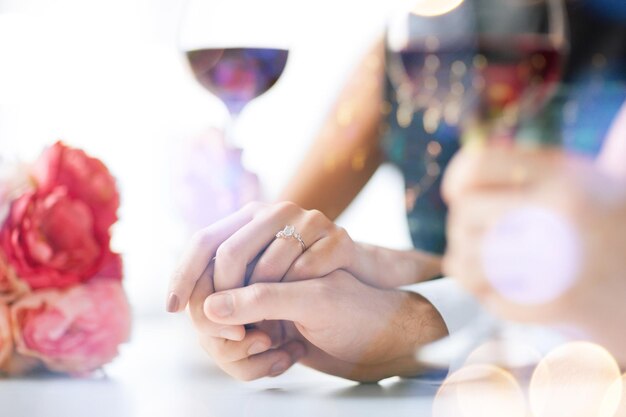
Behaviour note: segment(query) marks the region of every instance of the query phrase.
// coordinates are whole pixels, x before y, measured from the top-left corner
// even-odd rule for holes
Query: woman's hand
[[[389,376],[408,376],[417,374],[422,368],[415,360],[415,352],[419,346],[445,336],[447,332],[444,322],[434,307],[419,295],[402,291],[376,289],[363,284],[346,272],[336,271],[323,278],[294,282],[260,283],[211,295],[205,300],[206,295],[212,292],[210,276],[206,275],[197,283],[190,305],[190,311],[204,348],[227,373],[239,379],[248,380],[281,374],[299,360],[306,365],[327,373],[359,381],[376,381]],[[241,342],[226,341],[213,336],[220,326],[239,326],[269,320],[280,325],[283,330],[272,337],[257,329],[249,332]]]
[[[213,289],[219,291],[241,287],[247,284],[258,282],[277,282],[284,279],[297,280],[326,275],[336,269],[350,269],[355,261],[356,246],[344,229],[337,226],[316,210],[304,210],[292,203],[285,202],[274,204],[253,203],[223,220],[197,233],[179,268],[170,283],[170,294],[167,307],[169,311],[179,311],[186,305],[196,282],[212,260],[214,260]],[[287,226],[294,226],[294,235],[277,238],[276,234]]]
[[[545,324],[573,325],[613,350],[626,364],[626,339],[621,328],[626,316],[623,300],[626,289],[626,185],[603,174],[592,161],[568,155],[558,150],[524,150],[493,147],[481,150],[465,149],[459,153],[449,168],[444,183],[444,193],[450,206],[448,225],[448,249],[444,261],[445,272],[458,279],[490,308],[506,318]]]
[[[275,204],[254,203],[225,219],[199,232],[194,238],[191,245],[171,283],[167,309],[173,312],[182,310],[187,303],[192,290],[202,273],[213,259],[215,263],[213,285],[214,291],[221,291],[259,282],[295,281],[325,276],[334,271],[346,270],[363,282],[381,288],[392,288],[431,278],[440,272],[440,261],[438,257],[412,251],[396,251],[355,243],[344,229],[336,225],[317,210],[305,210],[292,203],[284,202]],[[275,237],[287,225],[293,226],[299,238],[293,236]]]

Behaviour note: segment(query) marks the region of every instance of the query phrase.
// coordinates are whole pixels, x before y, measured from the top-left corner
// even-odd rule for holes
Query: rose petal
[[[55,188],[50,195],[42,195],[38,192],[24,195],[13,204],[10,217],[0,232],[0,248],[6,255],[7,260],[14,268],[18,276],[28,283],[32,289],[55,288],[65,288],[89,280],[106,266],[110,261],[110,235],[97,232],[91,211],[84,202],[70,197],[63,188]]]
[[[64,187],[70,197],[83,201],[93,212],[96,228],[99,233],[107,233],[112,224],[117,221],[117,211],[119,207],[119,193],[114,179],[106,167],[100,160],[88,156],[84,151],[68,147],[61,142],[57,142],[45,151],[34,165],[33,176],[42,194],[48,194],[58,187]]]
[[[32,293],[16,302],[11,308],[11,315],[16,330],[14,337],[17,352],[23,355],[40,359],[50,370],[75,374],[84,374],[95,370],[113,359],[118,354],[118,345],[127,340],[130,329],[130,310],[120,283],[116,281],[99,279],[87,284],[73,287],[66,291],[46,290]]]

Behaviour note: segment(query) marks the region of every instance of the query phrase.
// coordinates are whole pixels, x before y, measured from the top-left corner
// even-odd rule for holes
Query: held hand
[[[197,233],[183,259],[181,265],[171,281],[167,309],[173,313],[184,309],[195,284],[211,260],[215,259],[214,289],[218,291],[240,287],[252,283],[302,280],[323,276],[337,270],[346,270],[366,284],[381,288],[393,288],[431,278],[440,272],[440,261],[438,257],[413,251],[396,251],[353,242],[345,230],[337,226],[317,210],[305,210],[291,203],[266,204],[254,203],[225,219]],[[293,226],[293,230],[285,230],[281,239],[275,235],[287,225]]]
[[[296,280],[326,275],[336,269],[350,269],[355,259],[355,245],[343,228],[335,225],[318,211],[306,211],[291,203],[264,204],[254,203],[225,219],[197,233],[185,255],[180,267],[171,281],[168,302],[168,311],[179,311],[184,308],[197,281],[211,260],[215,257],[215,270],[213,278],[213,290],[220,291],[245,286],[247,276],[250,282],[276,282],[283,279]],[[293,233],[285,233],[281,239],[275,235],[284,229],[287,224],[294,227]]]
[[[477,295],[493,310],[507,318],[540,323],[574,324],[608,344],[621,343],[614,337],[623,333],[620,329],[610,329],[609,323],[622,323],[626,315],[621,298],[626,292],[626,255],[626,186],[602,174],[591,161],[571,156],[556,150],[528,150],[491,148],[480,150],[462,150],[449,167],[444,184],[444,193],[450,206],[448,225],[448,249],[444,261],[444,269]]]
[[[243,325],[232,326],[216,323],[208,319],[204,313],[204,304],[208,296],[214,293],[212,281],[213,268],[211,264],[204,272],[196,284],[189,301],[189,312],[198,336],[200,344],[224,371],[236,378],[242,380],[252,380],[267,376],[276,376],[284,372],[302,357],[305,353],[305,345],[293,338],[287,339],[282,324],[278,322],[266,322],[274,325],[269,329],[278,331],[264,331],[260,329],[253,329],[243,330]],[[233,335],[233,329],[237,329]]]
[[[417,374],[421,368],[415,360],[416,349],[421,345],[447,335],[445,324],[433,306],[418,295],[401,291],[376,289],[363,284],[346,272],[336,271],[323,278],[296,282],[260,283],[211,295],[204,302],[204,313],[212,325],[237,326],[269,320],[282,320],[286,334],[282,347],[257,355],[247,356],[247,349],[258,341],[268,346],[270,341],[261,334],[252,333],[242,342],[231,345],[223,350],[212,342],[203,345],[228,374],[244,379],[250,379],[276,374],[271,372],[273,363],[282,361],[290,365],[300,359],[303,364],[328,373],[360,381],[374,381],[394,375],[407,376]],[[197,327],[204,320],[198,311],[198,304],[191,302]],[[306,346],[306,355],[302,357],[302,345]],[[234,357],[240,361],[229,362]]]

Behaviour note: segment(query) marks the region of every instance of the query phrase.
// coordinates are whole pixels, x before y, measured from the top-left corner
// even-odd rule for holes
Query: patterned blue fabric
[[[387,99],[391,105],[391,112],[388,118],[389,132],[382,141],[389,160],[400,168],[403,174],[407,191],[419,185],[420,181],[427,175],[426,157],[428,144],[432,141],[437,141],[441,146],[441,152],[436,160],[441,170],[446,166],[459,147],[458,134],[455,130],[444,125],[433,135],[426,133],[422,121],[421,113],[415,114],[411,124],[405,128],[400,127],[397,119],[398,105],[391,83],[387,81]],[[440,189],[442,176],[438,175],[435,182],[422,189],[415,200],[407,193],[407,210],[408,224],[414,247],[432,253],[442,254],[445,250],[445,229],[447,214],[447,209],[441,197]]]

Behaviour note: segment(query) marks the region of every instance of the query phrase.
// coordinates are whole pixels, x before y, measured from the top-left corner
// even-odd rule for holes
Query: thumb
[[[302,323],[307,320],[314,308],[318,313],[325,298],[321,296],[319,289],[319,280],[308,280],[306,281],[270,283],[258,283],[245,287],[226,291],[213,294],[206,299],[204,305],[204,313],[212,321],[225,324],[246,324],[260,322],[264,320],[285,320]]]

